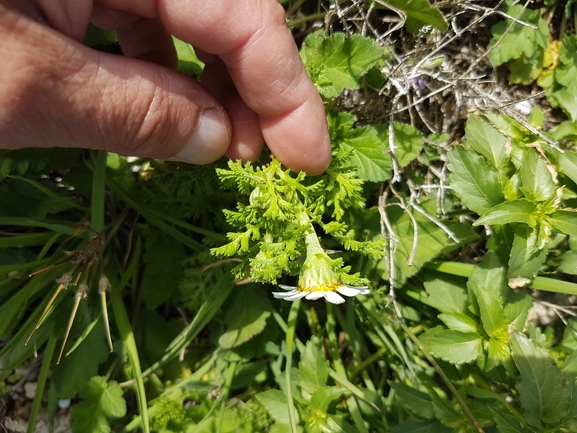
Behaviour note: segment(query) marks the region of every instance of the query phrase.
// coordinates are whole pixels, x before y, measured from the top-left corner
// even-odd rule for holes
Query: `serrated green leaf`
[[[434,414],[431,398],[427,393],[420,391],[404,383],[398,382],[388,381],[389,385],[395,392],[395,397],[398,403],[399,403],[408,410],[415,415],[426,418],[432,418]]]
[[[532,426],[541,427],[541,422],[548,423],[557,423],[567,415],[571,397],[569,387],[555,363],[549,356],[547,350],[537,346],[534,342],[521,333],[511,331],[510,340],[513,359],[520,373],[521,380],[516,386],[525,411],[524,416]]]
[[[274,420],[278,423],[289,425],[289,415],[286,394],[280,390],[269,390],[256,394],[255,396],[259,403],[263,405]],[[299,416],[297,410],[293,409],[297,423],[299,420]]]
[[[313,393],[310,399],[309,406],[310,410],[318,410],[323,412],[327,412],[328,406],[334,401],[340,398],[346,391],[343,387],[329,386],[324,386],[316,389]]]
[[[328,378],[330,366],[329,362],[326,360],[319,338],[314,335],[306,344],[299,363],[299,371],[300,385],[304,390],[310,394],[313,394],[319,387],[325,387]]]
[[[507,162],[507,148],[509,144],[509,140],[506,136],[502,134],[488,122],[484,116],[472,115],[467,122],[465,127],[467,142],[472,149],[483,156],[496,168],[502,167]]]
[[[524,156],[522,165],[520,171],[519,169],[522,184],[521,189],[528,200],[535,202],[540,202],[553,199],[556,195],[556,186],[551,173],[546,163],[536,152],[530,149]]]
[[[507,4],[504,11],[509,15],[517,18],[521,21],[535,25],[539,28],[536,29],[517,23],[512,24],[511,20],[505,20],[494,25],[491,30],[493,37],[489,44],[489,58],[494,66],[499,66],[513,59],[517,59],[523,56],[530,58],[534,56],[537,50],[546,48],[548,43],[547,39],[549,32],[548,27],[544,20],[540,17],[540,10],[523,9],[523,5],[513,5]]]
[[[393,125],[394,140],[395,146],[395,155],[401,167],[405,167],[407,165],[419,155],[424,145],[424,138],[423,134],[411,125],[398,122],[394,122]],[[375,125],[374,127],[381,142],[388,148],[389,142],[389,124],[383,124],[381,125]]]
[[[527,283],[535,277],[546,259],[547,253],[547,249],[539,249],[537,243],[537,237],[534,230],[524,225],[520,225],[516,229],[510,256],[508,274],[511,287],[518,287],[518,284],[511,286],[511,282],[516,281],[526,280]]]
[[[491,337],[487,343],[486,349],[487,351],[487,360],[485,368],[486,371],[490,371],[495,368],[502,365],[510,372],[514,372],[515,371],[507,342],[497,338]]]
[[[73,420],[72,429],[74,433],[107,433],[111,431],[107,418],[118,418],[126,415],[126,403],[123,397],[123,390],[115,381],[107,382],[105,377],[96,376],[91,378],[89,382],[84,385],[80,392],[80,396],[85,400],[72,408],[72,418]]]
[[[476,321],[471,317],[464,314],[458,313],[442,313],[437,316],[448,328],[452,330],[457,331],[464,333],[471,332],[475,333],[479,333],[479,329]]]
[[[563,153],[559,153],[557,156],[558,162],[563,174],[577,184],[577,152],[573,151],[567,150]],[[577,125],[571,121],[570,125],[575,127],[575,132],[577,135]]]
[[[527,290],[521,289],[519,290],[513,290],[509,291],[505,305],[504,310],[507,322],[513,324],[517,330],[523,330],[525,327],[529,312],[533,305],[533,301],[531,296]]]
[[[456,331],[444,329],[443,327],[438,326],[427,331],[418,337],[421,342],[428,351],[434,356],[442,359],[453,364],[460,364],[474,361],[482,351],[482,341],[479,335],[475,333],[463,333]]]
[[[493,416],[499,433],[532,433],[532,430],[526,428],[520,424],[519,420],[512,415],[508,413],[489,407]]]
[[[496,254],[489,252],[485,256],[480,264],[474,267],[467,284],[470,296],[474,299],[476,307],[472,309],[481,317],[483,328],[489,337],[494,337],[507,342],[507,327],[508,323],[505,316],[503,308],[504,301],[507,290],[505,275],[505,270]]]
[[[553,227],[563,233],[573,236],[577,236],[577,211],[567,210],[559,210],[549,215],[550,221]]]
[[[236,347],[246,342],[259,333],[265,328],[267,320],[273,309],[270,301],[263,292],[262,288],[252,285],[243,287],[241,285],[234,293],[230,302],[230,307],[226,310],[224,321],[226,326],[226,330],[219,339],[219,343],[222,348],[228,349]]]
[[[524,199],[517,199],[519,200],[507,201],[499,204],[488,210],[478,219],[473,224],[477,226],[482,225],[500,225],[512,223],[524,223],[531,227],[535,227],[536,223],[536,219],[534,215],[537,210],[536,204]]]
[[[542,50],[536,50],[531,57],[522,56],[522,57],[510,61],[509,66],[510,73],[509,78],[509,84],[520,84],[529,85],[539,78],[543,69],[544,51]]]
[[[452,149],[448,155],[451,186],[455,192],[469,209],[481,215],[504,201],[503,189],[497,169],[490,165],[485,158],[474,152],[468,151],[458,145]]]
[[[387,209],[387,214],[395,235],[399,242],[396,247],[395,258],[397,284],[402,285],[406,279],[417,273],[422,266],[443,252],[450,251],[458,245],[440,228],[420,213],[412,213],[418,227],[418,243],[413,258],[412,265],[407,264],[413,247],[414,233],[413,222],[403,209],[395,206]],[[450,222],[446,222],[447,227],[464,243],[469,242],[477,236],[467,225]],[[424,208],[430,208],[429,204],[435,204],[426,199],[421,201]],[[430,209],[426,209],[430,215],[435,213]],[[385,270],[384,278],[388,278]]]
[[[557,269],[561,272],[572,275],[577,275],[577,251],[570,250],[565,253],[561,256],[561,261]]]
[[[354,122],[353,116],[349,113],[339,113],[329,112],[327,119],[332,142],[334,146],[338,146],[350,154],[350,156],[347,162],[356,169],[357,175],[365,181],[378,182],[385,181],[391,177],[392,165],[392,161],[387,149],[387,144],[380,139],[375,128],[369,127],[353,128]]]
[[[577,121],[577,82],[573,80],[570,84],[550,94],[547,94],[548,99],[552,106],[562,108],[565,113],[573,122]]]
[[[442,313],[463,313],[467,312],[468,295],[463,280],[449,275],[440,275],[423,283],[428,296],[428,301],[431,305]]]
[[[383,55],[383,49],[377,46],[373,40],[355,34],[347,39],[343,33],[335,33],[328,37],[324,36],[324,31],[318,31],[308,36],[300,53],[307,70],[319,93],[326,98],[334,98],[340,95],[344,89],[358,89],[361,83],[360,78],[374,66]]]
[[[406,15],[406,21],[405,25],[408,31],[412,33],[417,33],[425,26],[430,25],[442,31],[446,30],[448,26],[441,13],[435,8],[430,6],[427,0],[390,0],[387,2],[397,9],[403,11]]]

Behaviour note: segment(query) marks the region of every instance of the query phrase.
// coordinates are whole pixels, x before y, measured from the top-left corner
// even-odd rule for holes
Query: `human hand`
[[[0,0],[0,58],[4,60],[0,77],[0,149],[31,147],[75,147],[107,150],[126,155],[178,160],[199,164],[212,162],[224,154],[233,159],[254,160],[265,142],[286,167],[313,175],[323,172],[329,164],[331,151],[323,103],[305,71],[277,0],[60,0]],[[192,44],[206,63],[202,85],[174,70],[177,61],[170,34]],[[80,44],[90,20],[100,27],[116,30],[125,57],[96,52]]]

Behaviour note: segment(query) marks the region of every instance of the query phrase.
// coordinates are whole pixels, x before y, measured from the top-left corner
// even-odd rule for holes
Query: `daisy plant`
[[[218,175],[224,187],[236,189],[248,198],[244,203],[239,203],[236,211],[225,210],[226,220],[240,231],[228,233],[229,243],[211,250],[217,257],[241,257],[242,261],[233,270],[237,279],[250,277],[251,281],[278,284],[283,291],[273,293],[274,297],[292,301],[303,298],[310,300],[323,298],[332,303],[339,304],[345,301],[341,294],[348,297],[369,293],[368,280],[351,271],[351,267],[345,265],[341,257],[334,258],[330,256],[334,251],[325,250],[317,232],[318,228],[342,245],[345,250],[357,251],[371,258],[380,258],[383,250],[382,240],[357,240],[354,231],[345,221],[346,211],[364,208],[364,201],[361,194],[363,181],[357,177],[354,168],[348,165],[349,153],[336,145],[331,165],[324,174],[309,178],[303,172],[296,174],[284,168],[273,155],[268,164],[259,165],[230,161],[227,169],[218,169]],[[282,276],[298,276],[296,287],[277,283]]]

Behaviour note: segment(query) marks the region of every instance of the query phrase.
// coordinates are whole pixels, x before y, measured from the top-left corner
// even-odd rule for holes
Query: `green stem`
[[[577,284],[557,279],[539,276],[537,275],[529,285],[530,288],[537,290],[573,295],[577,295]],[[475,265],[455,262],[430,262],[424,267],[444,273],[464,277],[469,277]]]
[[[289,20],[288,27],[292,29],[293,28],[300,25],[310,21],[314,21],[320,19],[324,19],[326,15],[326,12],[322,12],[314,14],[308,16],[293,20]]]
[[[145,433],[150,433],[148,411],[148,407],[144,383],[134,335],[127,312],[121,297],[122,286],[111,289],[111,301],[118,329],[126,350],[133,372],[136,384],[136,391],[142,422],[142,428]]]
[[[222,401],[221,404],[221,409],[219,423],[217,432],[220,433],[222,432],[222,426],[223,426],[226,404],[231,387],[232,383],[238,363],[239,362],[231,362],[228,369],[228,372],[224,388],[221,390],[220,397]]]
[[[107,151],[98,151],[96,154],[92,191],[91,218],[91,226],[94,231],[99,232],[103,230],[105,226],[105,189],[106,185]]]
[[[300,300],[295,300],[291,306],[287,322],[286,341],[285,339],[286,349],[286,355],[287,357],[285,371],[285,383],[290,426],[291,428],[291,433],[297,433],[297,429],[295,415],[295,410],[292,393],[291,377],[293,344],[295,339],[296,323],[301,302]]]
[[[33,433],[35,430],[37,416],[40,410],[46,384],[50,369],[51,363],[56,345],[57,339],[55,336],[51,336],[48,341],[44,354],[44,358],[42,364],[38,379],[36,393],[34,399],[27,429],[27,433]]]

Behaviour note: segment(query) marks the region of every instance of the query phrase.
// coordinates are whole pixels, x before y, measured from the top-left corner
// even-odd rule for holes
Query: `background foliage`
[[[577,124],[577,48],[573,2],[375,1],[282,1],[307,70],[325,101],[334,159],[326,173],[310,178],[287,171],[267,152],[251,165],[223,161],[200,167],[77,150],[27,149],[0,153],[0,389],[4,403],[13,406],[30,374],[39,382],[35,398],[28,409],[28,432],[33,432],[39,412],[55,417],[58,403],[71,398],[72,431],[95,433],[114,431],[203,432],[545,432],[577,430],[577,332],[574,308],[577,268]],[[346,284],[369,284],[371,293],[335,306],[322,300],[289,303],[272,297],[276,283],[294,285],[309,251],[311,235],[327,252],[332,268]],[[175,39],[182,72],[198,79],[203,70],[191,47]],[[91,28],[84,43],[114,52],[115,34]]]

